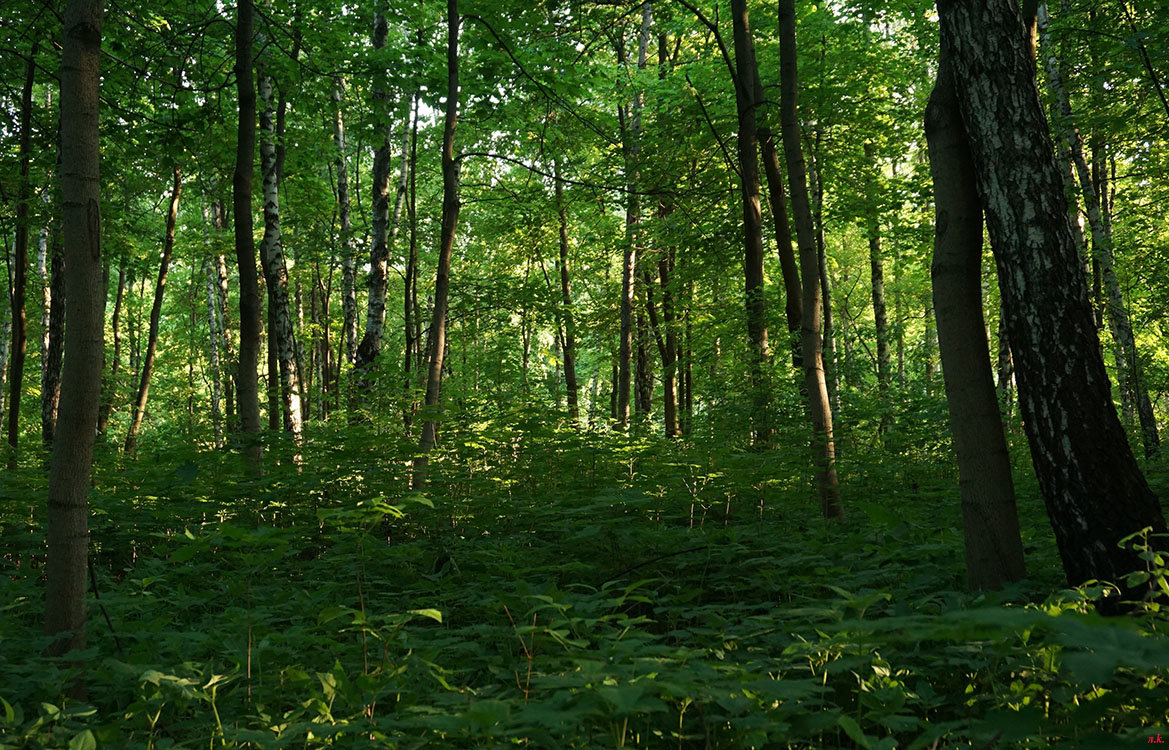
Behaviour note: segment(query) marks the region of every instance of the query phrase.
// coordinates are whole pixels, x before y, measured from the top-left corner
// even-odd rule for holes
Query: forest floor
[[[485,423],[447,435],[426,495],[405,490],[407,445],[367,431],[311,431],[299,469],[282,446],[283,461],[258,479],[242,480],[237,457],[170,444],[142,447],[138,461],[99,455],[92,498],[92,570],[85,701],[64,698],[72,667],[40,657],[43,548],[43,472],[32,467],[0,477],[0,747],[465,747],[888,748],[1125,747],[1169,733],[1169,641],[1163,612],[1107,620],[1090,612],[1094,590],[1066,590],[1041,502],[1020,468],[1020,513],[1031,578],[996,595],[966,592],[957,483],[944,446],[914,446],[914,459],[871,445],[842,445],[841,473],[848,519],[842,523],[820,520],[800,436],[781,434],[778,451],[735,451],[716,439],[679,442],[559,430],[533,419]],[[1150,472],[1165,498],[1166,473]]]

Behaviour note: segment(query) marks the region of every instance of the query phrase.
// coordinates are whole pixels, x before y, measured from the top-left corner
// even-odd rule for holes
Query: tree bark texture
[[[441,382],[446,349],[446,319],[450,281],[450,267],[460,209],[459,180],[459,165],[454,152],[454,138],[458,115],[459,85],[459,70],[458,47],[461,20],[458,9],[458,0],[447,0],[447,64],[448,76],[441,163],[443,176],[443,202],[440,243],[436,276],[433,312],[428,342],[429,362],[425,396],[426,417],[422,427],[418,455],[414,458],[411,482],[413,490],[425,488],[429,453],[436,443],[441,391]]]
[[[769,412],[770,390],[766,378],[769,352],[764,285],[761,200],[759,176],[755,89],[755,81],[758,76],[754,46],[751,34],[746,0],[731,0],[734,41],[734,56],[736,73],[734,82],[738,120],[738,155],[744,242],[744,288],[752,399],[752,432],[756,445],[766,445],[771,439]]]
[[[87,501],[104,357],[104,298],[101,247],[98,113],[102,9],[100,0],[69,0],[64,7],[60,106],[62,229],[68,326],[65,335],[66,358],[62,378],[58,423],[52,454],[49,480],[45,606],[45,634],[53,639],[48,651],[54,656],[85,648],[86,580],[88,553]]]
[[[634,377],[633,368],[635,328],[634,313],[638,256],[638,245],[640,241],[641,199],[638,189],[640,178],[640,160],[641,114],[644,103],[644,93],[638,83],[635,88],[632,102],[628,110],[628,119],[624,115],[625,107],[619,107],[625,158],[626,183],[628,188],[626,208],[626,238],[622,268],[622,286],[620,306],[620,321],[616,421],[618,427],[624,428],[629,422],[631,388]],[[642,2],[642,16],[638,47],[637,68],[639,72],[645,69],[652,17],[652,8],[650,2]],[[623,45],[618,46],[618,65],[625,65]]]
[[[937,79],[926,110],[925,127],[934,186],[935,222],[934,254],[931,267],[934,307],[951,431],[958,466],[965,539],[965,555],[969,584],[973,590],[996,589],[1026,576],[1009,455],[1000,414],[985,335],[981,293],[982,213],[977,191],[974,167],[954,91],[953,70],[947,45],[943,42]]]
[[[209,337],[210,391],[212,424],[215,448],[222,448],[224,444],[224,434],[222,414],[222,376],[221,354],[224,329],[218,301],[218,274],[214,264],[214,250],[212,242],[212,217],[204,194],[201,204],[204,227],[204,243],[206,255],[203,266],[207,298],[207,316]]]
[[[41,381],[41,411],[42,441],[46,447],[51,445],[54,439],[59,403],[61,374],[63,357],[65,319],[64,261],[62,249],[55,232],[45,231],[45,238],[50,248],[44,296]]]
[[[251,198],[254,166],[256,105],[252,74],[251,44],[254,11],[252,0],[238,0],[235,40],[236,44],[235,76],[237,80],[239,107],[236,160],[233,182],[233,204],[235,243],[239,278],[240,334],[239,363],[236,374],[239,413],[245,460],[251,474],[262,473],[263,448],[260,439],[261,429],[257,372],[261,335],[259,294],[251,206]]]
[[[570,280],[567,206],[565,202],[558,164],[554,162],[554,192],[558,218],[559,238],[559,268],[562,315],[564,330],[563,358],[566,389],[566,399],[570,418],[574,426],[579,424],[578,388],[575,359],[576,355],[576,331]]]
[[[338,153],[336,158],[338,212],[339,216],[342,271],[343,338],[347,364],[353,365],[356,357],[357,339],[357,313],[355,249],[352,240],[352,227],[349,194],[349,184],[346,154],[347,149],[342,106],[345,85],[339,79],[331,95],[335,105],[334,143]]]
[[[151,311],[147,343],[142,365],[139,383],[132,409],[132,416],[124,447],[126,453],[133,453],[144,416],[157,348],[160,326],[162,304],[174,243],[177,216],[182,187],[181,172],[177,164],[173,169],[173,181],[171,197],[167,214],[164,241]]]
[[[843,518],[844,514],[836,473],[833,422],[824,370],[821,331],[822,300],[821,296],[819,264],[797,113],[798,79],[794,0],[779,0],[779,16],[781,79],[781,125],[799,253],[803,308],[801,324],[802,363],[813,431],[814,460],[817,471],[817,482],[822,514],[827,518]]]
[[[25,76],[21,97],[19,131],[20,171],[19,194],[17,202],[11,298],[12,341],[9,364],[9,391],[7,441],[10,451],[8,461],[9,468],[15,469],[18,457],[20,403],[23,387],[23,375],[27,344],[27,317],[25,308],[27,276],[31,189],[30,180],[32,100],[36,54],[39,47],[35,42],[27,59]]]
[[[1062,182],[1035,81],[1035,70],[1016,5],[1008,0],[938,0],[942,34],[954,53],[956,90],[974,161],[1006,313],[1006,324],[1016,368],[1020,406],[1035,467],[1070,585],[1094,579],[1116,583],[1126,598],[1143,596],[1143,590],[1128,589],[1124,577],[1146,565],[1131,548],[1119,548],[1118,541],[1147,527],[1160,534],[1166,529],[1160,505],[1140,471],[1113,406],[1086,287],[1067,217]]]
[[[300,383],[296,363],[295,331],[289,303],[288,276],[284,258],[280,226],[279,179],[276,124],[274,120],[272,80],[262,69],[258,77],[260,96],[263,106],[260,116],[261,139],[260,145],[263,198],[264,231],[260,248],[260,256],[264,271],[269,304],[269,350],[275,349],[279,374],[282,422],[285,431],[291,434],[298,443],[303,430]]]

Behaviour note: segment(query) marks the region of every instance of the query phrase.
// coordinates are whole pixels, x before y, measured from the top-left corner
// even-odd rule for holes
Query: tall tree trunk
[[[1086,209],[1092,236],[1093,258],[1098,263],[1107,297],[1107,306],[1110,328],[1118,349],[1118,370],[1122,369],[1126,377],[1128,389],[1135,397],[1146,458],[1155,458],[1159,447],[1159,437],[1156,421],[1142,374],[1130,318],[1115,270],[1115,258],[1111,235],[1105,225],[1101,199],[1085,159],[1082,140],[1075,126],[1069,98],[1062,81],[1058,59],[1052,45],[1048,27],[1049,18],[1046,5],[1040,5],[1038,12],[1038,26],[1044,46],[1048,51],[1046,63],[1049,85],[1062,120],[1064,145],[1073,163]]]
[[[260,247],[260,256],[264,271],[268,299],[270,360],[274,349],[277,361],[283,428],[299,443],[303,428],[300,386],[296,362],[295,332],[289,303],[287,270],[285,264],[281,236],[279,198],[279,178],[277,140],[279,136],[274,118],[272,81],[260,65],[258,77],[260,97],[263,107],[260,116],[261,139],[260,145],[263,198],[264,231]],[[270,392],[274,384],[269,383]]]
[[[1014,401],[1013,383],[1014,377],[1014,368],[1009,339],[1006,328],[1006,313],[1002,303],[1000,301],[997,347],[996,387],[1001,413],[1008,416],[1012,413]]]
[[[369,371],[380,352],[385,322],[389,250],[394,238],[400,218],[407,188],[407,169],[410,128],[405,128],[402,162],[392,219],[389,208],[389,188],[392,154],[391,139],[392,127],[387,127],[384,140],[375,153],[373,168],[372,232],[371,265],[365,330],[356,352],[354,368],[359,382],[353,393],[354,407],[358,407],[363,400],[363,393],[368,387]],[[373,47],[379,49],[385,46],[388,30],[384,16],[379,9],[375,15]],[[385,93],[375,88],[374,97],[380,107],[384,107]]]
[[[454,152],[454,138],[458,115],[459,89],[459,70],[458,47],[461,20],[458,9],[458,0],[447,0],[447,64],[448,76],[441,163],[443,176],[443,204],[440,243],[436,276],[432,322],[428,338],[429,364],[425,396],[426,419],[422,427],[418,456],[414,458],[411,485],[413,489],[424,489],[427,477],[428,455],[436,443],[438,414],[440,403],[441,381],[446,349],[446,323],[449,289],[450,266],[460,208],[459,183],[459,165]]]
[[[833,423],[824,370],[821,334],[822,294],[820,286],[819,260],[816,246],[797,111],[798,81],[794,0],[779,0],[779,13],[781,84],[781,113],[782,133],[788,170],[789,185],[799,249],[803,307],[802,324],[802,359],[813,434],[814,457],[822,514],[828,518],[843,518],[844,514],[836,474]]]
[[[417,405],[414,382],[415,364],[421,349],[420,334],[418,330],[420,315],[417,290],[418,262],[416,198],[417,194],[416,176],[418,129],[418,98],[417,93],[414,98],[410,132],[409,173],[407,212],[410,235],[403,289],[403,326],[404,330],[403,387],[403,418],[405,431],[410,434]]]
[[[27,59],[24,84],[22,89],[19,132],[20,168],[19,194],[17,206],[13,265],[15,265],[11,294],[12,324],[12,341],[10,360],[7,442],[10,450],[8,464],[10,469],[16,469],[18,455],[20,402],[23,388],[23,375],[27,344],[27,317],[25,309],[27,277],[31,189],[30,180],[32,99],[36,55],[40,44],[34,43]]]
[[[562,312],[564,331],[563,357],[565,377],[567,405],[570,418],[574,426],[579,426],[578,388],[575,362],[576,354],[576,332],[570,281],[567,209],[564,197],[558,162],[553,161],[555,201],[558,215],[559,239],[559,269]]]
[[[98,118],[102,12],[100,0],[68,0],[63,22],[60,107],[62,227],[68,325],[65,344],[68,354],[63,371],[57,433],[54,441],[49,479],[45,605],[45,634],[52,639],[48,650],[52,656],[86,648],[86,577],[88,554],[87,499],[102,377],[105,290],[102,281]],[[74,694],[84,692],[83,682],[74,683]]]
[[[638,244],[641,238],[639,226],[641,220],[640,167],[641,112],[644,105],[644,94],[639,83],[635,86],[633,98],[626,117],[626,107],[618,106],[624,150],[627,192],[626,215],[626,232],[622,271],[622,286],[620,306],[620,328],[616,414],[617,427],[624,428],[629,422],[631,386],[634,379],[633,364],[635,341],[635,298],[638,257]],[[638,47],[637,67],[640,72],[645,69],[652,17],[652,6],[647,0],[641,5],[642,16]],[[625,65],[624,44],[618,44],[618,65]]]
[[[45,239],[51,248],[44,295],[45,309],[42,318],[44,329],[42,341],[41,394],[41,418],[43,443],[47,447],[53,443],[58,412],[63,354],[65,321],[64,276],[64,257],[55,231],[45,231]]]
[[[97,433],[104,436],[107,432],[109,419],[112,409],[114,399],[118,392],[118,377],[121,355],[120,320],[127,283],[127,276],[124,269],[119,266],[117,288],[114,307],[111,319],[111,327],[113,342],[113,351],[112,362],[109,369],[108,380],[103,381],[97,425]]]
[[[252,78],[251,44],[254,12],[252,0],[238,0],[235,40],[236,46],[235,74],[237,81],[239,108],[236,161],[233,179],[233,204],[235,241],[239,278],[240,334],[239,363],[236,374],[239,412],[245,460],[250,474],[262,473],[263,450],[260,435],[261,429],[257,369],[261,337],[260,309],[256,257],[252,225],[251,200],[255,150],[255,94]]]
[[[235,433],[239,431],[236,415],[235,384],[237,379],[236,360],[229,316],[228,296],[229,288],[229,277],[225,255],[220,253],[215,255],[214,264],[218,278],[217,299],[220,315],[223,350],[223,383],[225,428],[227,433]],[[213,228],[220,232],[225,226],[225,211],[222,202],[212,204]]]
[[[927,109],[925,127],[933,178],[936,213],[934,251],[931,269],[935,315],[951,429],[959,471],[968,579],[972,590],[997,589],[1026,575],[1009,456],[993,380],[989,352],[986,345],[981,286],[982,212],[976,187],[974,167],[955,94],[949,45],[943,41],[939,55],[939,72]]]
[[[822,341],[826,384],[829,398],[830,409],[835,414],[839,413],[839,394],[840,388],[839,367],[837,359],[836,330],[833,314],[831,290],[831,281],[829,276],[823,222],[823,186],[819,165],[819,147],[821,135],[818,130],[812,144],[814,144],[810,170],[812,211],[819,270],[823,310]]]
[[[342,108],[342,103],[345,89],[343,81],[339,78],[332,94],[336,109],[334,132],[334,142],[337,149],[337,194],[340,225],[342,276],[343,334],[346,362],[351,365],[355,362],[358,341],[355,254],[352,236],[348,172],[346,156],[346,139]]]
[[[207,300],[207,315],[209,338],[209,348],[211,403],[211,414],[215,448],[222,448],[224,444],[224,432],[221,406],[222,394],[222,373],[221,354],[224,329],[218,301],[218,275],[214,263],[214,247],[212,241],[213,218],[206,199],[206,194],[202,194],[201,208],[204,225],[204,243],[206,255],[203,266],[205,277]]]
[[[1127,583],[1126,575],[1146,566],[1131,546],[1119,547],[1118,541],[1149,526],[1156,535],[1167,530],[1159,503],[1141,474],[1113,406],[1085,282],[1067,219],[1060,175],[1035,81],[1035,65],[1028,52],[1017,8],[1001,0],[939,0],[942,35],[955,54],[955,86],[973,157],[1006,310],[1006,322],[1017,372],[1020,405],[1037,477],[1046,502],[1069,584],[1078,585],[1091,578],[1118,584],[1125,599],[1141,598],[1148,585]],[[1101,609],[1115,610],[1116,601],[1103,600]],[[1162,540],[1150,537],[1150,543],[1163,548]]]
[[[160,327],[162,303],[174,242],[177,216],[182,186],[180,169],[176,164],[173,168],[173,185],[166,222],[165,234],[159,269],[150,316],[148,337],[136,396],[133,406],[132,417],[124,447],[125,452],[129,454],[134,452],[138,436],[145,413],[148,394],[156,353]]]
[[[884,271],[881,245],[879,200],[876,174],[879,167],[871,144],[865,144],[865,157],[870,163],[872,173],[866,184],[867,215],[867,231],[871,280],[872,304],[875,322],[878,377],[878,385],[881,396],[882,403],[886,403],[887,393],[891,377],[891,358],[889,346],[889,330],[884,280]],[[882,433],[888,428],[887,419],[882,419]]]
[[[732,0],[731,7],[734,35],[735,89],[738,118],[738,155],[744,238],[744,266],[746,317],[752,399],[752,435],[757,446],[770,443],[772,430],[769,416],[770,388],[765,379],[769,354],[763,268],[762,221],[758,163],[755,88],[754,82],[758,76],[746,0]]]

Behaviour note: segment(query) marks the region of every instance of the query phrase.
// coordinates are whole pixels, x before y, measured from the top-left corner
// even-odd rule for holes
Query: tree
[[[975,180],[975,171],[954,89],[951,49],[943,38],[936,82],[927,107],[925,125],[934,190],[936,221],[931,271],[938,341],[960,483],[968,580],[972,589],[997,589],[1026,575],[1009,455],[993,380],[982,309],[981,264],[983,243],[982,216]]]
[[[86,579],[88,552],[87,500],[104,356],[103,316],[105,292],[102,275],[98,123],[102,9],[100,0],[68,0],[63,17],[60,112],[62,236],[65,270],[67,330],[57,431],[53,445],[49,482],[45,606],[45,633],[51,638],[50,653],[58,655],[85,649]],[[84,690],[78,682],[74,692]]]
[[[955,85],[997,267],[1018,384],[1020,407],[1036,471],[1069,583],[1075,585],[1094,579],[1116,583],[1125,598],[1141,597],[1143,588],[1126,583],[1127,574],[1145,566],[1131,546],[1121,548],[1119,540],[1148,528],[1159,534],[1166,529],[1160,506],[1137,465],[1112,403],[1087,290],[1068,221],[1062,181],[1036,86],[1036,69],[1017,7],[1005,0],[938,0],[942,35],[953,51]]]
[[[153,372],[159,336],[162,303],[173,250],[177,217],[182,187],[181,169],[176,164],[173,168],[173,184],[166,221],[166,228],[151,312],[146,350],[143,359],[139,384],[133,406],[132,416],[124,447],[125,453],[134,453],[138,435],[145,413],[150,383]]]
[[[421,433],[418,454],[413,461],[412,488],[421,489],[426,486],[428,455],[437,442],[438,411],[440,404],[442,374],[446,348],[447,311],[450,285],[450,267],[461,204],[459,193],[459,163],[454,154],[454,139],[459,109],[459,39],[461,24],[457,0],[447,0],[447,82],[442,149],[443,197],[440,243],[434,295],[434,304],[427,349],[429,362],[424,405],[427,412]]]
[[[35,61],[38,45],[34,43],[26,61],[26,71],[21,97],[19,132],[20,166],[20,181],[17,207],[11,295],[12,325],[12,343],[10,353],[9,390],[7,441],[10,451],[8,462],[9,468],[16,468],[18,456],[20,400],[23,388],[23,374],[27,343],[27,318],[25,306],[27,275],[31,192],[30,179],[32,97],[35,68]]]
[[[233,181],[233,202],[235,243],[239,280],[240,332],[239,363],[236,375],[241,430],[243,434],[245,459],[252,474],[262,472],[262,453],[257,372],[261,335],[259,295],[254,238],[252,228],[251,199],[255,149],[256,98],[252,78],[251,50],[254,15],[252,0],[238,0],[235,39],[236,56],[235,65],[239,113],[238,118],[236,160]]]
[[[781,78],[781,127],[788,172],[789,188],[796,228],[802,288],[801,344],[802,364],[813,431],[814,460],[817,471],[817,484],[823,517],[844,518],[836,472],[833,421],[824,369],[821,332],[822,298],[819,257],[817,250],[801,142],[800,124],[797,115],[798,79],[794,0],[779,0],[779,15]]]
[[[769,397],[765,374],[769,357],[763,265],[762,218],[758,158],[755,84],[758,74],[746,0],[733,0],[731,5],[734,34],[735,85],[736,107],[738,115],[738,161],[743,214],[745,294],[748,345],[750,350],[750,372],[754,402],[752,419],[755,441],[762,446],[771,440],[770,420],[767,414]]]

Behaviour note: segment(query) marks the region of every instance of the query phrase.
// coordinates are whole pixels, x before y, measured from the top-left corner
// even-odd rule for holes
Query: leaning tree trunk
[[[460,208],[459,183],[459,164],[454,155],[454,139],[458,116],[459,82],[458,45],[461,21],[458,10],[458,0],[447,0],[447,25],[448,29],[447,61],[448,77],[442,150],[443,204],[439,253],[436,276],[433,313],[428,342],[429,364],[425,397],[426,420],[422,427],[418,455],[414,458],[411,485],[413,489],[424,489],[427,477],[428,455],[436,443],[438,415],[443,367],[446,350],[446,330],[450,266]]]
[[[53,442],[58,414],[65,325],[64,272],[64,261],[62,251],[55,232],[46,230],[46,240],[51,249],[48,253],[49,257],[44,295],[45,307],[42,321],[44,328],[42,341],[41,402],[42,439],[45,446],[50,446]]]
[[[933,178],[936,215],[934,253],[931,269],[935,316],[951,430],[959,471],[968,579],[972,590],[997,589],[1026,575],[1009,457],[986,343],[981,291],[982,213],[976,188],[974,167],[954,90],[953,71],[948,45],[943,41],[937,78],[927,109],[925,127]]]
[[[780,0],[779,8],[781,82],[781,125],[799,253],[803,308],[801,326],[802,363],[813,432],[814,456],[822,514],[829,518],[843,518],[844,514],[837,480],[832,416],[824,371],[821,332],[822,305],[819,264],[797,113],[798,81],[794,0]]]
[[[162,303],[174,243],[177,215],[182,185],[180,168],[176,165],[173,169],[173,182],[172,193],[167,216],[164,242],[149,323],[148,339],[142,365],[140,380],[133,407],[131,422],[125,442],[124,451],[129,454],[134,452],[138,435],[144,417],[149,389],[156,353],[159,334]]]
[[[244,455],[249,471],[254,474],[262,473],[263,448],[260,438],[261,429],[257,372],[261,335],[259,295],[251,206],[255,143],[255,94],[252,77],[251,42],[254,12],[252,0],[238,0],[235,41],[236,45],[235,75],[237,80],[239,111],[235,172],[233,178],[233,203],[235,242],[239,279],[240,334],[239,363],[237,370],[237,391]]]
[[[12,341],[10,357],[7,441],[10,450],[8,465],[11,470],[16,468],[18,456],[20,402],[23,388],[23,374],[27,343],[27,317],[25,309],[27,276],[31,189],[30,182],[32,95],[33,89],[36,53],[39,45],[34,43],[26,64],[26,72],[21,101],[19,132],[20,166],[19,196],[17,206],[13,264],[15,268],[12,275],[13,283],[10,297],[12,314]]]
[[[770,389],[766,377],[769,354],[763,267],[762,221],[757,144],[755,81],[757,76],[755,51],[751,34],[746,0],[732,0],[731,5],[734,32],[735,88],[738,119],[738,155],[744,243],[744,290],[752,399],[752,435],[757,446],[770,443],[772,430],[769,415]]]
[[[1115,258],[1111,235],[1105,225],[1101,199],[1086,162],[1081,136],[1075,127],[1069,97],[1062,80],[1058,59],[1052,46],[1048,25],[1049,18],[1046,5],[1040,5],[1038,12],[1038,27],[1044,45],[1048,50],[1046,63],[1049,85],[1062,120],[1064,145],[1071,159],[1081,190],[1092,234],[1093,258],[1098,264],[1107,296],[1107,308],[1111,330],[1119,351],[1118,370],[1123,370],[1130,391],[1135,397],[1146,458],[1156,457],[1159,446],[1158,430],[1147,388],[1144,383],[1130,317],[1115,270]]]
[[[1159,534],[1167,530],[1160,506],[1137,465],[1112,402],[1086,285],[1067,218],[1061,178],[1035,81],[1035,64],[1029,53],[1017,6],[1007,0],[938,0],[942,34],[954,52],[956,90],[974,161],[1006,311],[1006,323],[1017,374],[1020,406],[1038,478],[1070,585],[1093,579],[1116,583],[1126,599],[1143,597],[1148,584],[1129,585],[1125,576],[1146,566],[1131,545],[1120,547],[1119,540],[1148,528]],[[1103,602],[1102,610],[1115,609],[1115,603]],[[1159,538],[1149,540],[1155,546],[1165,546]]]
[[[49,480],[45,606],[45,632],[52,640],[48,650],[53,656],[86,648],[86,577],[88,554],[87,499],[102,377],[105,290],[103,283],[101,248],[98,110],[102,11],[100,0],[68,0],[63,22],[60,105],[62,228],[68,326],[57,431],[54,441]],[[83,682],[74,684],[74,692],[84,692]]]
[[[289,303],[287,270],[285,264],[281,239],[276,125],[274,119],[272,83],[269,76],[262,72],[258,75],[260,98],[264,106],[260,115],[261,139],[260,148],[263,197],[264,231],[260,248],[260,256],[264,271],[269,304],[269,347],[275,349],[279,372],[281,407],[284,430],[292,435],[294,441],[299,442],[303,429],[300,386],[296,364],[296,353],[293,323]]]

